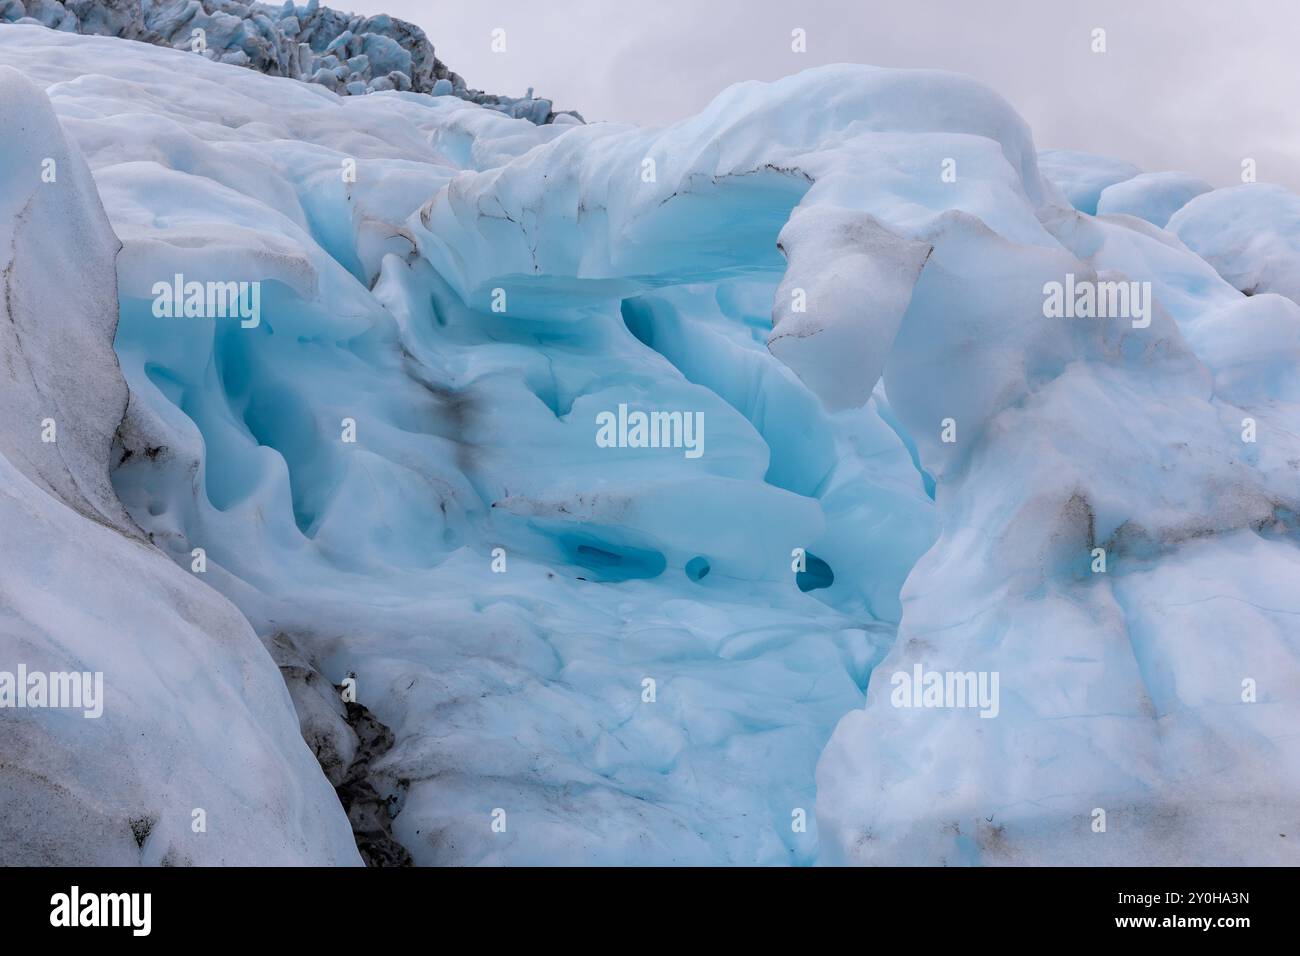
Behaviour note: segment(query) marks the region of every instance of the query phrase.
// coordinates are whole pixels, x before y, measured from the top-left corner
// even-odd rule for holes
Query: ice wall
[[[290,700],[272,660],[234,606],[154,549],[120,504],[109,482],[110,454],[128,396],[111,344],[117,320],[115,257],[119,248],[81,152],[65,136],[45,94],[9,66],[0,66],[0,127],[8,133],[0,152],[0,402],[6,410],[0,436],[0,831],[0,862],[12,865],[344,864],[358,861],[345,816],[300,735]],[[22,675],[76,674],[90,693],[55,698],[55,677],[15,682]]]

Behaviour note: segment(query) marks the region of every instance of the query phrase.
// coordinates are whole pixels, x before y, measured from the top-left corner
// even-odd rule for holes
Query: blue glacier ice
[[[1264,292],[1276,293],[1300,304],[1300,198],[1285,188],[1270,184],[1253,183],[1214,191],[1197,197],[1172,215],[1168,224],[1169,230],[1191,249],[1212,265],[1225,281],[1248,295]]]
[[[0,127],[13,134],[0,149],[0,399],[6,415],[0,426],[0,806],[0,862],[9,865],[318,865],[360,863],[348,822],[301,736],[293,705],[275,665],[244,617],[229,601],[153,548],[115,496],[109,478],[112,447],[129,396],[111,347],[117,316],[113,259],[120,246],[98,197],[90,170],[41,90],[8,66],[0,64]],[[55,709],[16,706],[11,679],[20,671],[100,676],[101,692],[91,708]]]
[[[1204,192],[1112,159],[1036,150],[1029,128],[998,94],[957,74],[838,65],[726,90],[698,115],[661,130],[618,124],[536,124],[459,98],[393,90],[352,97],[173,50],[18,25],[0,28],[0,59],[41,87],[84,162],[118,241],[116,354],[131,398],[112,444],[112,492],[145,539],[263,638],[258,680],[278,664],[321,772],[299,765],[298,820],[337,822],[320,791],[365,748],[334,693],[346,685],[393,737],[365,766],[394,838],[417,864],[1297,863],[1293,827],[1300,784],[1300,551],[1300,306],[1286,276],[1295,251],[1294,196],[1264,185]],[[891,683],[916,669],[998,675],[997,712],[895,706]],[[1046,318],[1044,289],[1068,276],[1083,283],[1149,283],[1146,317]],[[260,283],[257,320],[159,315],[157,287],[158,283]],[[603,415],[625,424],[635,412],[703,421],[700,446],[598,440]],[[1263,240],[1225,236],[1222,224],[1247,217]],[[189,720],[219,719],[198,699]]]
[[[1194,175],[1179,172],[1142,173],[1130,179],[1115,183],[1102,190],[1097,200],[1096,209],[1098,215],[1126,214],[1138,217],[1162,228],[1168,224],[1170,217],[1197,196],[1212,191],[1210,185]]]
[[[1046,149],[1039,154],[1039,166],[1044,176],[1063,191],[1069,204],[1079,211],[1096,216],[1101,196],[1107,190],[1141,176],[1143,172],[1129,161],[1072,150]]]

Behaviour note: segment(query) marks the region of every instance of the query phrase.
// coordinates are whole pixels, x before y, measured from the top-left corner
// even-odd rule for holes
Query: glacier
[[[397,90],[457,97],[537,124],[582,122],[575,111],[555,111],[549,98],[534,97],[531,89],[522,97],[500,96],[471,88],[439,59],[423,30],[415,25],[386,15],[363,17],[321,6],[318,0],[296,5],[290,0],[279,6],[235,0],[66,0],[3,0],[0,4],[0,22],[39,25],[63,32],[114,37],[185,50],[215,61],[324,86],[340,95],[362,95],[376,91]]]
[[[355,96],[178,50],[20,23],[0,27],[4,122],[2,227],[19,236],[27,196],[44,196],[35,254],[10,239],[22,326],[4,354],[31,357],[0,444],[6,555],[48,554],[51,565],[3,561],[0,668],[73,659],[106,672],[105,729],[134,736],[131,777],[115,775],[94,721],[0,710],[23,774],[0,773],[22,802],[0,810],[3,844],[74,861],[485,864],[1293,864],[1300,778],[1300,553],[1300,303],[1295,196],[1265,183],[1223,188],[1085,153],[1039,150],[1009,103],[978,82],[946,72],[838,65],[726,90],[698,115],[666,128],[533,121],[464,98],[395,89]],[[1044,287],[1065,278],[1150,289],[1150,321],[1045,317]],[[173,281],[259,285],[258,319],[159,316],[156,289]],[[596,440],[599,417],[622,410],[699,415],[704,452]],[[928,672],[997,675],[996,716],[970,708],[898,706],[897,676]],[[59,419],[61,464],[40,451],[39,418]],[[198,805],[227,829],[191,832]],[[44,156],[58,159],[58,183],[40,182]],[[141,806],[153,835],[132,842]]]
[[[347,821],[299,734],[293,705],[269,655],[237,608],[154,549],[112,491],[109,472],[114,435],[128,404],[128,393],[111,346],[117,315],[115,260],[119,247],[85,161],[66,136],[45,94],[12,68],[0,65],[0,127],[12,133],[0,157],[0,248],[4,248],[0,395],[7,415],[0,431],[0,525],[4,527],[0,567],[0,670],[100,673],[106,690],[90,720],[80,711],[5,708],[0,713],[0,863],[8,865],[346,864],[360,862]],[[33,173],[55,163],[57,190]]]

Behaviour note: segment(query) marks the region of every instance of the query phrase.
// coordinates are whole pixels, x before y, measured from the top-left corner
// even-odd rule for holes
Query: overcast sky
[[[774,79],[812,66],[836,62],[949,69],[977,77],[1004,95],[1030,124],[1038,147],[1072,148],[1126,158],[1148,170],[1186,169],[1220,186],[1239,182],[1242,158],[1256,158],[1259,181],[1278,181],[1300,190],[1300,1],[1279,0],[735,0],[325,0],[326,4],[368,14],[386,12],[424,27],[441,58],[474,88],[520,96],[528,86],[592,120],[618,120],[661,126],[694,113],[726,86],[744,79]],[[1092,29],[1106,29],[1107,53],[1091,52]],[[806,30],[807,53],[791,52],[791,30]],[[493,29],[505,29],[506,53],[491,52]]]

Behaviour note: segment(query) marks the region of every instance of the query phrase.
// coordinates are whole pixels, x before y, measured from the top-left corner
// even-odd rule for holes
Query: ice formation
[[[1247,295],[1268,292],[1279,294],[1300,304],[1300,197],[1280,186],[1255,183],[1218,190],[1197,197],[1173,213],[1168,223],[1169,231],[1213,266],[1226,282]]]
[[[297,780],[279,840],[316,839],[304,860],[343,856],[325,782],[369,789],[349,815],[384,854],[390,838],[416,863],[1292,863],[1300,775],[1300,559],[1298,555],[1300,314],[1286,265],[1294,260],[1294,197],[1263,185],[1217,190],[1080,153],[1037,154],[1028,127],[996,93],[955,74],[836,66],[728,89],[699,115],[665,129],[528,123],[456,98],[392,91],[350,98],[177,51],[19,25],[0,28],[0,59],[43,87],[118,237],[116,349],[131,398],[111,452],[113,490],[88,486],[119,529],[141,528],[132,598],[156,586],[225,612],[223,639],[197,640],[204,619],[154,611],[156,636],[213,657],[199,690],[237,661],[261,683],[232,698],[264,722],[237,734],[211,699],[152,699],[118,718],[197,733],[218,717],[222,742],[254,740],[280,759],[278,780]],[[260,283],[257,319],[160,316],[157,286],[184,283]],[[1132,290],[1128,316],[1046,318],[1044,289],[1069,277],[1081,287]],[[900,677],[980,674],[990,707],[945,707],[897,693]],[[632,412],[701,416],[705,451],[626,440]],[[86,509],[35,466],[6,444],[6,495]],[[322,772],[286,741],[287,700],[248,624],[278,662]],[[99,473],[119,394],[85,447],[85,474]],[[127,633],[144,660],[150,645],[106,608],[98,628]],[[1259,242],[1224,235],[1223,222],[1248,219]],[[613,448],[596,438],[603,414],[621,422]],[[338,705],[350,685],[370,724]],[[44,837],[77,827],[67,818],[39,823]]]
[[[1062,190],[1070,205],[1079,211],[1093,215],[1097,214],[1101,196],[1107,189],[1141,176],[1141,169],[1125,160],[1068,150],[1046,149],[1039,156],[1039,165],[1042,173]]]
[[[1137,175],[1130,179],[1107,186],[1099,195],[1096,206],[1097,215],[1125,214],[1138,217],[1162,228],[1166,226],[1171,216],[1197,196],[1210,191],[1212,186],[1195,176],[1178,171]]]
[[[288,0],[280,5],[223,0],[0,0],[0,23],[37,24],[64,32],[110,36],[167,46],[200,54],[216,61],[325,86],[341,95],[359,95],[376,91],[395,90],[455,96],[536,124],[582,121],[573,111],[555,112],[549,99],[533,97],[531,88],[524,97],[499,96],[469,88],[462,77],[437,58],[427,36],[415,25],[386,15],[363,17],[323,7],[315,0],[299,6]]]
[[[10,67],[0,65],[0,127],[9,134],[0,152],[0,268],[4,278],[0,310],[0,401],[6,412],[0,432],[0,595],[0,699],[9,693],[0,721],[0,864],[340,864],[359,860],[346,819],[299,734],[292,704],[271,658],[235,606],[152,548],[116,498],[109,481],[110,453],[128,394],[111,346],[117,315],[114,257],[119,247],[80,152],[68,141],[44,93]],[[38,694],[3,685],[22,671],[82,675],[103,690],[79,708],[38,709]]]

